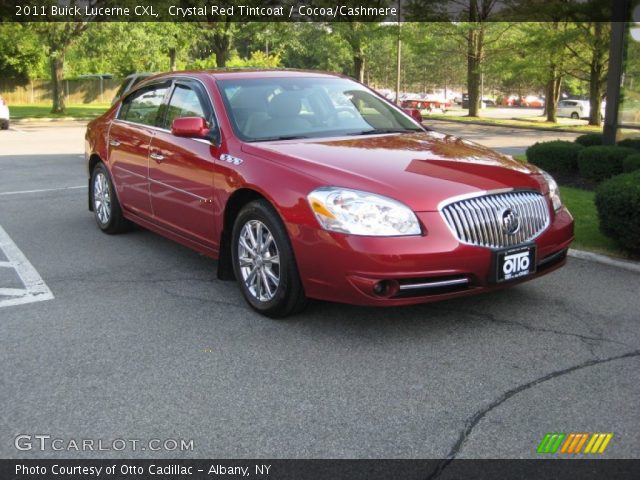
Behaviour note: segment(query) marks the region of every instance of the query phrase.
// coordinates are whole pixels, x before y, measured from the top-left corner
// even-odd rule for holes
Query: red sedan
[[[492,290],[543,275],[563,265],[573,236],[573,219],[561,201],[555,181],[545,172],[464,140],[427,130],[399,108],[350,78],[314,72],[269,71],[169,73],[146,79],[89,125],[86,134],[86,155],[89,177],[89,206],[101,231],[117,234],[135,223],[219,260],[218,275],[224,279],[236,279],[246,300],[255,310],[274,318],[301,310],[307,297],[363,305],[391,306],[434,301]]]

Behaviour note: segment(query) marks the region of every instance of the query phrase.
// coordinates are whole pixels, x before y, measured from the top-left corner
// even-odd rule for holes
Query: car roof
[[[212,77],[217,80],[224,80],[254,78],[311,78],[315,77],[334,78],[350,78],[347,76],[329,72],[309,70],[287,69],[255,69],[234,69],[212,70],[194,70],[167,72],[154,75],[153,79],[160,78],[167,76],[176,76],[185,75],[202,78],[203,77]]]

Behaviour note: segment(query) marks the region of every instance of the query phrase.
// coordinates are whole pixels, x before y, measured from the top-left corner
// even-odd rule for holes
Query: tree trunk
[[[467,64],[467,85],[469,100],[469,108],[468,117],[478,117],[480,105],[480,81],[481,76],[480,69],[480,60],[482,52],[483,33],[481,29],[475,28],[469,31],[468,41]]]
[[[169,49],[170,69],[172,71],[176,71],[177,69],[177,48],[173,47]]]
[[[604,76],[606,66],[604,59],[608,47],[606,41],[606,33],[602,22],[594,22],[595,47],[593,50],[590,67],[589,82],[589,98],[590,106],[589,125],[600,126],[602,121],[601,106],[603,87],[606,80]]]
[[[66,107],[65,102],[65,94],[63,84],[64,52],[62,51],[52,51],[50,55],[50,61],[52,84],[53,105],[52,108],[51,113],[64,113]]]
[[[592,65],[590,73],[589,98],[590,106],[589,125],[600,126],[601,122],[601,111],[602,87],[600,79],[601,71],[596,65]]]
[[[355,78],[362,83],[364,82],[364,65],[365,61],[363,53],[364,52],[358,51],[353,55],[354,73],[354,78]]]
[[[548,122],[557,123],[557,107],[559,99],[562,79],[558,71],[557,65],[551,63],[549,71],[549,78],[547,83],[545,95],[546,95],[545,107],[546,121]]]

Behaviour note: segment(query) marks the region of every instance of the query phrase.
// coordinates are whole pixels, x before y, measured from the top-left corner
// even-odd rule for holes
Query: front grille
[[[491,194],[455,201],[441,208],[441,212],[449,226],[460,241],[469,244],[495,248],[514,246],[534,239],[546,229],[550,221],[549,212],[545,198],[537,192],[525,191],[514,191],[506,193]],[[514,214],[519,223],[518,228],[510,234],[504,225],[503,216],[508,215],[509,208]]]

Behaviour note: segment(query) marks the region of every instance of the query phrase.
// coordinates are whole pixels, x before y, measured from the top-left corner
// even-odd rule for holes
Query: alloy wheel
[[[98,172],[94,179],[93,187],[94,209],[98,219],[101,224],[105,225],[108,223],[111,216],[111,195],[109,182],[106,176],[103,172]]]
[[[265,224],[258,220],[250,220],[244,224],[238,238],[238,258],[241,275],[247,289],[254,298],[261,302],[267,302],[273,299],[280,284],[280,257],[277,245],[273,236]]]

